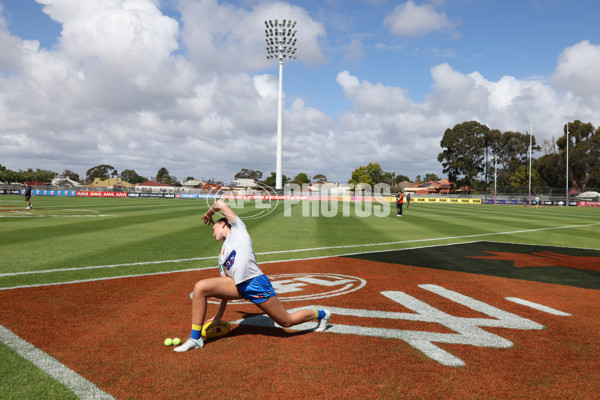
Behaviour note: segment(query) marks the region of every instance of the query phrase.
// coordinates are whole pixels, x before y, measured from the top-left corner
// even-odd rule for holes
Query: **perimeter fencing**
[[[299,196],[314,199],[318,198],[353,197],[394,197],[397,192],[391,191],[389,185],[381,184],[373,186],[367,185],[359,185],[355,187],[345,186],[339,186],[335,184],[323,184],[315,190],[307,185],[288,185],[279,191],[269,187],[247,188],[213,189],[207,190],[183,187],[133,188],[122,187],[115,188],[80,186],[55,186],[47,184],[42,186],[32,186],[33,190],[39,192],[63,192],[67,191],[90,192],[89,197],[100,197],[95,194],[101,192],[109,195],[104,197],[158,197],[197,198],[239,196]],[[559,188],[535,186],[531,187],[520,187],[504,186],[495,188],[488,188],[487,192],[426,193],[420,192],[410,193],[413,200],[420,198],[424,203],[434,199],[444,198],[452,202],[451,199],[481,199],[481,203],[488,204],[533,204],[535,198],[539,197],[542,204],[563,205],[567,199],[566,188]],[[568,197],[569,203],[581,201],[586,202],[600,202],[600,188],[587,188],[583,189],[571,189]],[[4,194],[21,195],[25,186],[21,184],[0,184],[0,195]],[[405,189],[405,196],[410,192]]]

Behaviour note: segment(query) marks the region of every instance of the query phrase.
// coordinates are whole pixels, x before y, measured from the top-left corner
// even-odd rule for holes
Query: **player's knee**
[[[294,324],[289,318],[281,321],[276,322],[280,325],[280,326],[284,328],[288,328],[294,325]]]
[[[204,296],[205,295],[207,290],[207,286],[205,281],[201,280],[196,283],[193,290],[195,296],[196,295],[200,295]]]
[[[284,315],[277,315],[275,319],[272,317],[277,324],[284,328],[288,328],[295,325],[297,323],[294,323],[292,316],[289,312]]]

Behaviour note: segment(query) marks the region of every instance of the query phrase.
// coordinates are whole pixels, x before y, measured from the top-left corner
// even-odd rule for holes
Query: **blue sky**
[[[600,59],[600,40],[597,27],[598,1],[529,0],[442,0],[420,1],[354,0],[295,1],[137,0],[37,0],[0,0],[0,114],[0,164],[12,169],[45,168],[60,172],[67,168],[84,175],[87,169],[103,162],[150,177],[162,166],[178,177],[230,180],[242,168],[262,170],[265,176],[275,169],[275,144],[278,70],[276,63],[265,59],[263,20],[271,18],[297,19],[299,60],[284,65],[285,112],[283,173],[292,177],[301,172],[325,175],[333,181],[346,182],[354,168],[378,161],[384,170],[414,177],[431,172],[444,176],[437,157],[443,130],[473,118],[496,130],[533,131],[539,144],[560,136],[564,123],[577,119],[599,126],[600,78],[596,72]]]

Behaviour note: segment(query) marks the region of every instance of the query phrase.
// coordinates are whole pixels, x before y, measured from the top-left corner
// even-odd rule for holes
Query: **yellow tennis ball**
[[[177,346],[179,346],[181,344],[181,340],[178,338],[174,338],[172,341],[172,345]]]
[[[167,346],[171,346],[173,344],[173,340],[170,338],[166,338],[164,341],[164,345]]]

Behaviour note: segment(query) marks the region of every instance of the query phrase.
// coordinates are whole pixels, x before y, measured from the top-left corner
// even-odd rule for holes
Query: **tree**
[[[600,128],[595,129],[591,123],[582,123],[578,119],[563,126],[563,135],[557,139],[555,143],[557,151],[540,157],[537,161],[536,168],[543,180],[548,186],[557,187],[566,187],[567,136],[568,136],[569,166],[569,187],[576,186],[582,188],[594,188],[600,186]]]
[[[582,123],[579,119],[568,124],[569,134],[569,186],[575,185],[582,188],[591,186],[595,187],[598,180],[597,176],[600,160],[600,139],[599,135],[600,129],[596,131],[591,123]],[[565,125],[564,129],[565,135],[557,140],[557,145],[563,155],[566,164],[566,136],[567,126]]]
[[[322,183],[327,181],[327,179],[325,175],[321,174],[318,174],[312,177],[312,181],[316,183]]]
[[[388,174],[384,172],[378,163],[370,163],[366,166],[359,167],[352,172],[351,179],[347,182],[354,184],[365,183],[373,186],[379,183],[384,183],[386,179],[390,177],[390,175],[385,175]]]
[[[163,167],[158,170],[156,177],[156,181],[162,183],[169,184],[171,183],[173,179],[170,175],[168,170],[164,167]]]
[[[447,129],[444,134],[440,144],[444,150],[438,155],[438,160],[443,164],[443,172],[446,173],[451,181],[459,183],[467,183],[472,189],[474,184],[474,178],[482,172],[485,157],[484,152],[485,139],[491,130],[488,127],[476,121],[470,121],[455,125],[452,129]]]
[[[149,180],[147,178],[139,175],[135,170],[127,169],[122,171],[121,176],[122,181],[123,181],[127,182],[131,184],[136,184],[146,182]]]
[[[308,177],[306,173],[299,173],[294,179],[292,182],[296,184],[301,185],[305,184],[310,183],[310,179]]]
[[[393,172],[386,172],[384,171],[381,177],[381,182],[377,182],[380,183],[385,183],[391,186],[392,185],[394,184],[395,180],[395,173]]]
[[[556,154],[557,152],[556,147],[556,143],[553,136],[552,140],[545,139],[542,145],[541,144],[541,149],[544,153],[545,154]]]
[[[79,182],[80,179],[78,174],[68,169],[65,169],[60,176],[67,178],[73,181]]]
[[[102,164],[91,168],[87,170],[86,175],[86,183],[92,183],[96,177],[102,180],[108,180],[112,174],[113,177],[119,175],[116,169],[110,165],[106,164]]]
[[[425,182],[429,182],[431,181],[436,182],[440,180],[440,179],[436,174],[432,173],[426,173],[425,176],[424,180]]]
[[[263,175],[261,171],[243,168],[243,169],[234,176],[234,179],[248,179],[261,180]]]
[[[520,166],[514,174],[510,176],[509,180],[510,186],[517,187],[523,187],[529,185],[529,167],[524,165]],[[540,186],[541,178],[540,174],[537,170],[532,168],[531,173],[531,182],[532,186]]]
[[[406,181],[410,182],[410,178],[408,176],[402,175],[396,175],[394,178],[394,183],[397,184],[401,183],[402,182]]]
[[[503,133],[498,130],[491,130],[484,138],[484,146],[487,175],[484,180],[486,184],[490,181],[490,176],[496,169],[497,176],[496,181],[502,186],[509,185],[511,176],[515,175],[522,166],[528,165],[530,139],[530,135],[514,131],[507,131]],[[531,137],[532,151],[537,151],[541,148],[536,145],[535,137]]]
[[[274,187],[276,186],[276,174],[275,172],[271,172],[271,175],[265,179],[265,183],[267,186]],[[282,184],[288,183],[291,180],[287,176],[282,174]]]
[[[565,187],[565,161],[560,154],[546,154],[538,159],[536,163],[536,169],[540,177],[547,186],[554,187]]]
[[[590,188],[600,188],[600,126],[595,132],[594,136],[587,140],[586,147],[584,148],[585,154],[580,156],[585,159],[588,167],[584,182],[581,186]]]
[[[23,183],[24,181],[22,174],[2,166],[0,166],[0,182],[5,182],[9,183],[18,182]]]
[[[59,174],[52,171],[40,169],[33,170],[30,168],[25,171],[20,171],[22,182],[50,182]]]

